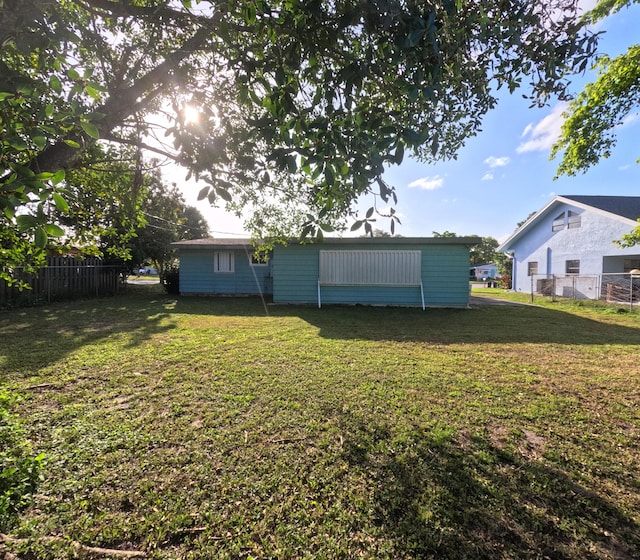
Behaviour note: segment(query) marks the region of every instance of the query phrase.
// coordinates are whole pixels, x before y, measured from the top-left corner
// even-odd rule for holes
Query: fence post
[[[530,278],[531,278],[530,284],[531,282],[530,290],[530,295],[532,305],[534,302],[534,276],[536,276],[532,274]]]

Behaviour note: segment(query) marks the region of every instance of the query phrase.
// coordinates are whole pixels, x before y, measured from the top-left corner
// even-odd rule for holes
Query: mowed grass
[[[459,310],[265,306],[257,299],[174,298],[161,294],[154,285],[120,297],[4,312],[0,315],[0,368],[4,387],[23,396],[17,409],[35,451],[47,454],[41,487],[11,533],[13,551],[37,559],[83,557],[90,553],[76,545],[142,552],[147,558],[506,559],[633,559],[640,549],[640,315],[569,303]]]

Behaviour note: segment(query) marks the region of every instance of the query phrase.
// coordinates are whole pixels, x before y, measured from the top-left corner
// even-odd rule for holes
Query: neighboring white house
[[[552,281],[555,294],[596,299],[605,296],[606,289],[611,290],[611,284],[636,269],[640,269],[640,247],[620,248],[615,242],[639,225],[640,211],[640,197],[616,196],[565,196],[555,197],[545,206],[531,217],[496,249],[507,254],[513,259],[513,290],[529,293],[549,291]]]

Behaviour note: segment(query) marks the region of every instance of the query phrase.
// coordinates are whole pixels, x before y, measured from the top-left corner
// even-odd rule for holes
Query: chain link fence
[[[535,295],[550,297],[554,300],[558,298],[581,299],[588,299],[599,300],[614,304],[640,305],[640,274],[620,273],[618,274],[584,275],[534,275],[530,276],[532,300]]]

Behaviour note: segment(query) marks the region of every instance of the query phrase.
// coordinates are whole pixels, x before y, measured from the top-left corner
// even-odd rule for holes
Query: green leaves
[[[134,3],[102,3],[99,14],[84,4],[61,2],[37,3],[41,13],[20,12],[20,26],[5,4],[0,4],[0,18],[8,23],[0,30],[4,50],[0,54],[0,118],[4,127],[0,140],[0,208],[10,220],[32,201],[64,215],[70,203],[59,189],[67,179],[24,174],[19,167],[56,174],[58,170],[102,164],[93,147],[116,141],[139,148],[157,111],[168,112],[163,147],[153,147],[188,169],[189,175],[206,183],[197,196],[246,215],[259,232],[286,237],[304,232],[317,234],[346,227],[364,196],[395,205],[397,193],[380,178],[388,166],[401,164],[410,156],[428,162],[454,157],[467,138],[480,128],[483,115],[496,103],[493,86],[514,87],[533,79],[532,98],[541,102],[566,90],[565,69],[584,66],[596,48],[588,31],[578,31],[573,3],[563,0],[549,0],[544,10],[557,16],[551,26],[536,2],[491,0],[425,2],[294,2],[286,0],[211,3],[208,10],[189,10],[198,3],[191,0],[170,3],[142,0]],[[203,109],[197,124],[169,114],[169,106],[179,112],[186,102]],[[86,205],[95,210],[91,187],[85,185]],[[356,222],[371,234],[372,215]],[[394,212],[384,208],[393,228],[398,222]],[[135,193],[140,189],[139,174],[132,181]],[[47,236],[60,232],[41,226]]]
[[[44,229],[47,235],[49,236],[56,237],[60,237],[64,235],[65,233],[64,229],[57,225],[48,223],[49,224],[45,224]]]
[[[34,229],[39,226],[39,222],[35,216],[29,215],[18,215],[15,220],[19,231],[24,232],[29,230]]]
[[[633,45],[623,54],[613,59],[603,55],[597,63],[598,75],[594,82],[586,85],[584,90],[570,103],[565,113],[566,117],[561,130],[561,135],[552,149],[550,158],[555,158],[562,152],[562,159],[558,167],[557,176],[564,174],[571,176],[586,170],[608,156],[616,143],[616,129],[634,108],[640,107],[640,45]]]
[[[62,91],[62,84],[59,78],[54,74],[52,74],[49,79],[49,84],[52,90],[56,93],[61,93]]]
[[[95,139],[100,139],[100,133],[98,129],[94,124],[90,122],[85,120],[81,120],[80,123],[82,129],[86,134]]]
[[[57,193],[53,193],[52,195],[52,199],[55,205],[58,210],[64,213],[68,212],[69,208],[69,206],[65,199],[59,194]]]

